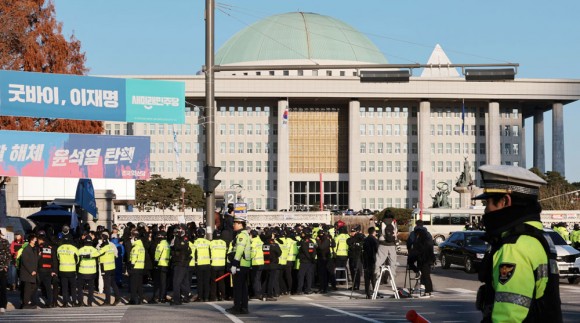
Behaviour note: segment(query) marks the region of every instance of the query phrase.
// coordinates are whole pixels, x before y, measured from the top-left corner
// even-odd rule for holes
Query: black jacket
[[[370,270],[374,270],[375,265],[376,261],[376,257],[378,250],[379,244],[377,238],[371,235],[369,235],[364,239],[363,244],[363,262],[364,268]]]
[[[38,250],[36,246],[35,247],[27,246],[23,251],[21,255],[20,262],[20,277],[19,277],[21,281],[35,283],[37,279],[37,276],[33,276],[32,272],[38,273],[38,263],[39,257]]]

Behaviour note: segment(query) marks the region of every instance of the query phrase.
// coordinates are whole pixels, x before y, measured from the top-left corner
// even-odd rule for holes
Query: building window
[[[514,137],[518,137],[519,135],[519,126],[515,125],[513,125],[512,128],[512,133]]]
[[[250,173],[253,172],[253,161],[247,161],[246,166],[247,173],[248,172]]]
[[[361,180],[361,191],[365,191],[367,190],[366,185],[366,180],[362,179],[364,180]]]
[[[401,189],[401,180],[395,180],[394,190],[396,191],[400,191]]]
[[[234,173],[235,171],[235,161],[229,161],[229,171],[230,173]]]
[[[378,124],[377,126],[376,124],[376,132],[377,136],[382,136],[383,134],[383,126],[382,124]]]
[[[392,161],[386,161],[386,172],[392,172]]]
[[[244,134],[244,124],[238,124],[238,135],[243,136]]]
[[[412,161],[412,172],[417,173],[418,171],[418,162],[416,161]]]
[[[253,135],[253,124],[248,124],[246,130],[247,128],[247,135]]]
[[[384,190],[384,180],[380,179],[378,180],[377,181],[377,190],[382,191]]]
[[[519,144],[513,144],[512,148],[513,154],[514,155],[519,155]]]
[[[384,172],[384,162],[382,161],[378,161],[377,164],[377,172],[381,173]]]
[[[224,142],[220,142],[220,154],[225,154],[226,152],[226,143]]]
[[[155,142],[151,142],[150,145],[150,153],[155,153],[156,151],[156,144]]]
[[[395,168],[394,170],[396,173],[400,173],[401,171],[401,161],[395,161]]]
[[[361,161],[360,171],[362,172],[366,172],[366,161]]]
[[[369,143],[369,150],[368,148],[369,154],[374,154],[375,152],[375,144],[376,143],[373,142]]]
[[[369,183],[368,190],[373,191],[375,190],[375,180],[369,180]]]
[[[383,144],[384,143],[381,142],[377,143],[377,153],[382,154],[384,150],[383,145]]]
[[[486,144],[484,143],[480,143],[480,149],[479,153],[482,155],[485,155],[486,151]]]
[[[369,161],[369,172],[375,172],[375,161]]]
[[[256,161],[256,172],[262,172],[262,162],[260,161]]]
[[[391,124],[387,124],[386,126],[385,124],[385,135],[390,136],[392,135],[392,126]]]
[[[361,124],[359,128],[360,129],[360,133],[358,133],[362,136],[365,136],[366,134],[366,126],[365,124]]]
[[[361,154],[365,154],[366,152],[366,143],[360,143],[360,152]]]
[[[244,172],[244,161],[238,161],[238,172]]]
[[[388,179],[386,182],[386,190],[392,190],[392,180]]]

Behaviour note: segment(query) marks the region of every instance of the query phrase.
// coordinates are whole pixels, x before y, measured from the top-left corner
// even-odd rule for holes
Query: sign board
[[[230,204],[235,204],[236,202],[236,192],[234,191],[225,191],[224,194],[224,203],[226,207]]]
[[[247,219],[247,203],[235,203],[235,206],[234,211],[235,217],[246,217]]]
[[[185,123],[185,83],[181,82],[95,77],[72,75],[10,71],[0,71],[0,116],[21,116],[43,118],[59,118],[85,120],[180,124]]]
[[[55,177],[78,178],[109,178],[132,179],[148,179],[150,175],[149,167],[150,153],[150,138],[142,136],[113,136],[17,131],[8,131],[0,130],[0,175],[5,176]]]

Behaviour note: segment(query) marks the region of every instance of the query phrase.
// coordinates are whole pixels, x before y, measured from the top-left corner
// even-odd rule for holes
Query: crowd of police
[[[65,225],[58,233],[49,226],[38,228],[24,236],[18,233],[10,246],[5,239],[0,239],[0,273],[0,288],[4,293],[0,297],[0,308],[6,308],[6,288],[20,291],[20,308],[98,306],[114,306],[122,302],[132,305],[137,304],[167,303],[178,305],[188,302],[200,302],[234,300],[234,307],[228,310],[235,314],[246,314],[248,298],[272,301],[283,295],[313,294],[316,284],[318,294],[338,289],[335,268],[349,266],[353,290],[360,290],[361,274],[365,277],[365,290],[367,298],[371,297],[378,262],[382,263],[388,258],[393,262],[393,253],[380,252],[381,246],[394,247],[395,234],[391,225],[380,228],[370,227],[366,236],[358,226],[348,229],[341,220],[333,226],[320,224],[257,228],[246,227],[245,219],[235,217],[231,207],[222,217],[218,230],[214,231],[211,240],[206,239],[206,230],[202,224],[148,225],[128,223],[123,229],[116,226],[110,232],[100,225],[94,232],[86,225],[75,232]],[[129,299],[122,299],[120,289],[128,282]],[[95,289],[105,294],[103,302],[95,300]],[[150,285],[152,293],[145,296],[144,285]],[[191,288],[194,277],[197,282],[196,296]],[[389,238],[384,233],[394,236]]]

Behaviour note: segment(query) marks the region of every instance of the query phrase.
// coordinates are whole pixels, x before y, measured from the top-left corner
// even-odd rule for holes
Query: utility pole
[[[214,140],[215,142],[214,133],[215,126],[214,119],[214,66],[214,21],[215,13],[214,0],[206,0],[205,19],[206,36],[205,41],[205,88],[206,102],[205,107],[206,135],[206,166],[214,166],[215,161]],[[215,208],[215,192],[206,192],[206,202],[205,206],[206,220],[206,232],[207,238],[211,240],[215,224],[214,214]]]

